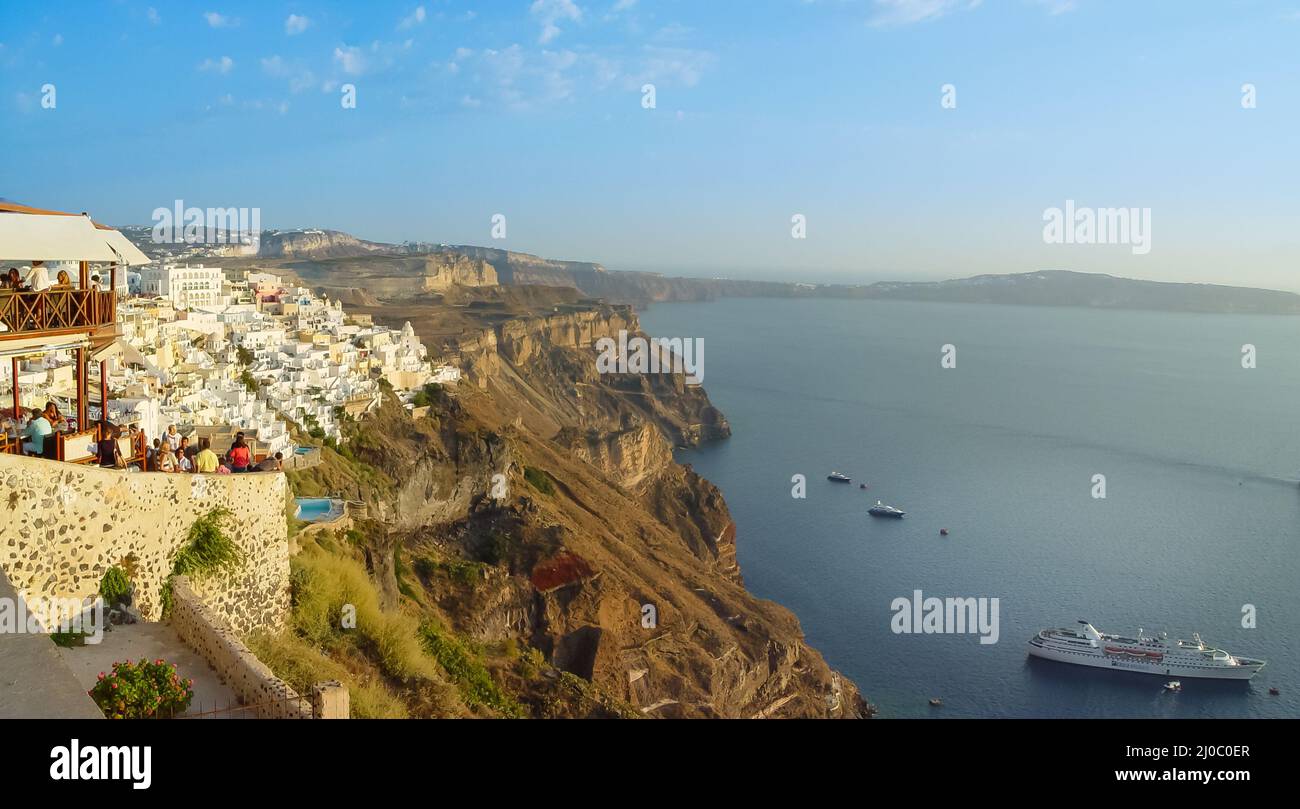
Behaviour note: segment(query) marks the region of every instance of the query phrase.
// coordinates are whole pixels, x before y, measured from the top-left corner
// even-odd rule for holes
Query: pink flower
[[[116,683],[112,683],[110,687],[114,690],[118,689],[118,684]]]
[[[104,672],[100,671],[97,677],[98,680],[103,680],[106,676]]]

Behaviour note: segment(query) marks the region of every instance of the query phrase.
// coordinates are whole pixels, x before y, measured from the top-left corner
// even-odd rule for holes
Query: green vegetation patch
[[[555,488],[553,482],[547,474],[541,470],[534,467],[525,467],[524,474],[526,481],[540,492],[548,496],[553,496],[555,493]]]
[[[508,718],[518,718],[524,715],[522,707],[510,696],[502,691],[475,653],[458,638],[435,621],[429,620],[421,626],[420,631],[426,647],[459,688],[463,700],[471,707],[485,706]]]
[[[100,582],[99,593],[106,605],[112,607],[124,602],[130,595],[132,586],[126,571],[115,565],[107,570]]]
[[[178,575],[200,579],[223,573],[233,572],[243,560],[239,549],[221,528],[222,521],[232,515],[227,509],[221,507],[212,510],[196,519],[189,529],[185,543],[177,552],[173,559],[172,572],[164,583],[161,591],[162,613],[164,618],[170,615],[173,603],[173,578]]]

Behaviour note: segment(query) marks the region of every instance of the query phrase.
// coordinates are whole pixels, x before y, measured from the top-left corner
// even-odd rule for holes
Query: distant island
[[[310,229],[264,232],[256,252],[237,246],[199,249],[198,255],[214,255],[244,263],[293,271],[306,283],[337,293],[346,300],[365,299],[387,287],[413,282],[431,290],[447,282],[467,283],[467,275],[484,284],[574,287],[586,296],[642,308],[657,302],[707,301],[727,297],[875,299],[1015,305],[1064,306],[1202,313],[1300,315],[1300,295],[1291,292],[1213,284],[1159,282],[1064,270],[985,275],[935,282],[880,282],[869,284],[818,284],[667,276],[654,272],[612,271],[594,262],[549,259],[530,254],[489,247],[411,242],[392,244],[363,240],[339,231]],[[148,227],[127,227],[121,229],[147,252],[159,246],[150,243]]]

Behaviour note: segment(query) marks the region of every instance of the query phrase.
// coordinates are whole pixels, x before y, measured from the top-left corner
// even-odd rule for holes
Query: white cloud
[[[206,72],[214,72],[222,74],[227,74],[233,69],[234,63],[230,57],[223,56],[218,59],[206,58],[199,66],[200,70]]]
[[[548,44],[563,32],[558,23],[569,21],[576,22],[581,21],[582,11],[572,0],[535,0],[530,7],[530,14],[541,24],[542,28],[538,41],[541,44]]]
[[[412,13],[400,21],[398,25],[398,30],[407,30],[423,23],[426,18],[426,11],[423,5],[416,7]]]
[[[906,25],[938,19],[953,12],[972,9],[980,5],[981,0],[875,0],[876,14],[871,18],[870,23],[877,26]]]
[[[56,47],[60,46],[64,42],[63,37],[61,33],[56,33],[52,39],[52,45]]]
[[[649,46],[644,49],[643,60],[639,75],[633,81],[633,85],[638,86],[647,81],[657,83],[677,83],[686,87],[693,87],[697,85],[705,72],[715,61],[715,56],[707,51],[676,47]]]
[[[161,18],[155,7],[149,7],[146,12],[146,17],[149,23],[153,25],[157,25],[161,23]]]
[[[292,93],[300,93],[316,85],[316,77],[312,71],[300,63],[288,63],[279,54],[261,59],[260,63],[263,70],[267,75],[276,78],[287,79],[289,88]]]
[[[203,17],[209,26],[213,28],[222,28],[237,26],[240,20],[228,17],[220,13],[212,11],[203,13]]]
[[[365,70],[365,61],[363,53],[360,48],[353,46],[335,47],[333,54],[334,61],[345,74],[352,75],[359,75]]]
[[[292,36],[300,34],[307,30],[311,23],[308,17],[295,14],[290,14],[285,21],[285,35]]]

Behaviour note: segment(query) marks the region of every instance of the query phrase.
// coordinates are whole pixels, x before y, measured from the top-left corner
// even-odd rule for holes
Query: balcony
[[[115,293],[93,289],[48,289],[40,292],[0,292],[0,340],[5,340],[52,334],[68,334],[93,331],[115,323]]]

